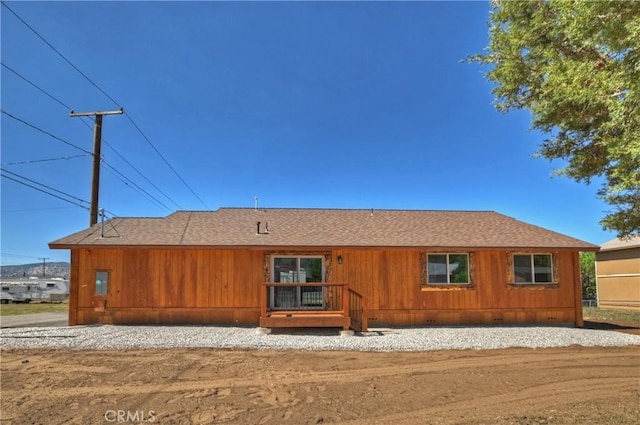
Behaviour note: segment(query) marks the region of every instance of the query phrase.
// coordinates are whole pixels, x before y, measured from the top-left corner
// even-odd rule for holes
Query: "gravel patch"
[[[270,334],[265,334],[255,327],[188,326],[130,326],[96,325],[96,326],[8,328],[0,330],[1,348],[117,349],[196,347],[219,348],[246,348],[263,350],[338,350],[377,351],[419,351],[465,349],[483,350],[516,347],[536,348],[563,347],[574,345],[607,347],[616,346],[640,345],[640,336],[610,331],[560,327],[461,327],[373,329],[364,333],[357,333],[353,336],[341,336],[339,331],[333,329],[275,330]]]

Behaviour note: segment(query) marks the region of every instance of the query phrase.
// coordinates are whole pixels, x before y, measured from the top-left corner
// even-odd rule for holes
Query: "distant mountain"
[[[16,265],[0,266],[0,276],[7,278],[8,277],[12,277],[16,278],[21,277],[42,277],[43,269],[43,263],[31,263],[33,264]],[[70,272],[70,264],[67,262],[50,262],[45,264],[45,277],[49,278],[56,277],[68,279]]]

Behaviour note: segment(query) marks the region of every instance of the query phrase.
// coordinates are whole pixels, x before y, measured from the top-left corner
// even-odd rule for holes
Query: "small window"
[[[515,283],[539,283],[548,284],[553,283],[553,263],[551,254],[517,254],[513,256],[514,278]]]
[[[469,258],[468,254],[429,254],[427,262],[428,274],[428,284],[470,284],[469,273]]]
[[[46,286],[48,288],[54,288],[55,286],[55,284],[53,283],[47,283]]]
[[[2,291],[6,292],[10,291],[10,287],[6,286],[3,286],[2,289]]]
[[[107,271],[96,271],[95,288],[95,295],[108,295],[109,272]]]

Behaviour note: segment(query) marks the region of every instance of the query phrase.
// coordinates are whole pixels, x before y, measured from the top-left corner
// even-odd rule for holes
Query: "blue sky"
[[[598,182],[588,186],[550,175],[559,164],[532,158],[543,136],[529,130],[530,118],[527,112],[498,113],[492,106],[491,85],[483,78],[481,66],[462,62],[487,46],[489,2],[9,2],[5,3],[88,78],[91,83],[4,6],[1,10],[2,174],[26,178],[73,196],[72,202],[86,206],[91,192],[91,156],[94,123],[87,118],[69,117],[69,108],[79,112],[124,109],[126,114],[104,117],[100,205],[113,215],[161,217],[177,210],[213,210],[223,207],[253,207],[256,195],[262,207],[492,210],[599,245],[615,237],[597,224],[608,207],[596,197]],[[89,211],[5,178],[1,179],[1,264],[36,263],[41,256],[53,261],[69,261],[69,251],[49,251],[47,243],[89,226]],[[19,119],[54,135],[65,143],[24,124]],[[55,101],[25,81],[23,77],[51,95]]]

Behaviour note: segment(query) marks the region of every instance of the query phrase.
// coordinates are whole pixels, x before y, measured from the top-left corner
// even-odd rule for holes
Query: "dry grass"
[[[68,312],[68,301],[61,303],[46,303],[34,302],[26,304],[0,304],[0,316],[29,314],[42,313],[64,313]]]
[[[585,320],[609,321],[622,322],[631,322],[640,324],[640,312],[619,310],[602,309],[595,307],[583,307],[583,315]]]

